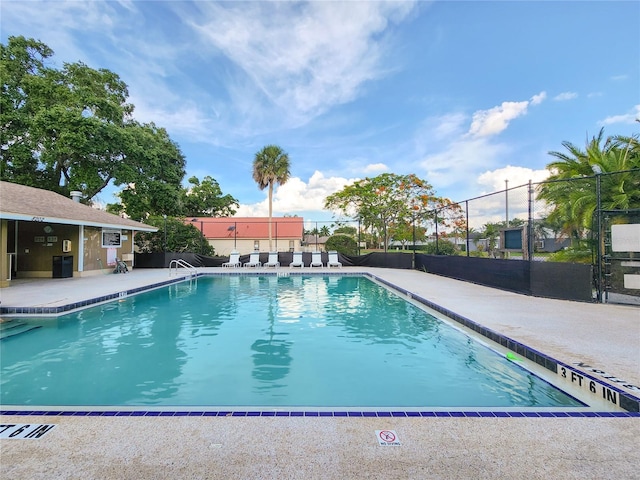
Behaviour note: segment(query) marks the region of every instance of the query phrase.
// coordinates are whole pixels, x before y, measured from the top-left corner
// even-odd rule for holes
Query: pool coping
[[[232,410],[222,410],[215,412],[201,410],[202,416],[263,416],[378,416],[378,412],[383,416],[468,416],[492,416],[490,415],[473,415],[477,413],[492,413],[496,416],[544,416],[539,413],[554,413],[546,416],[640,416],[640,398],[602,380],[566,364],[467,318],[396,285],[369,272],[360,272],[298,270],[294,271],[276,269],[272,271],[244,271],[204,272],[183,276],[81,301],[54,307],[0,307],[0,314],[15,316],[58,316],[103,303],[174,284],[196,280],[200,277],[223,276],[235,275],[240,276],[274,276],[278,277],[301,276],[364,276],[374,279],[387,287],[412,299],[518,355],[522,356],[553,373],[558,374],[558,368],[580,378],[580,383],[585,378],[601,387],[603,397],[610,395],[615,398],[614,404],[625,411],[581,412],[563,410],[562,412],[509,412],[501,411],[485,412],[481,410],[453,411],[426,410],[422,412],[414,411],[395,411],[399,415],[394,415],[389,411],[366,411],[367,415],[362,415],[365,411],[338,410],[334,412],[320,410],[262,411],[249,408],[241,415],[242,411]],[[154,415],[155,410],[123,410],[118,412],[122,415],[113,415],[113,411],[96,409],[71,411],[63,410],[35,410],[41,413],[27,413],[29,406],[23,410],[0,410],[0,415],[76,415],[102,413],[106,416],[126,416],[134,412],[145,412],[152,416],[172,416],[170,410],[166,411],[167,415]],[[183,415],[190,412],[184,412],[180,409],[172,413]],[[198,416],[196,407],[192,416]],[[561,386],[553,385],[564,391]],[[331,413],[340,415],[327,415]]]
[[[350,410],[284,410],[280,411],[266,410],[184,410],[91,410],[84,409],[74,410],[9,410],[0,410],[0,415],[39,416],[110,417],[182,417],[186,416],[195,417],[313,417],[386,418],[397,417],[426,418],[537,418],[623,418],[640,417],[640,412],[620,411],[616,412],[600,411],[534,411],[468,410],[456,410],[452,411],[444,410],[399,411],[393,410],[370,411]]]

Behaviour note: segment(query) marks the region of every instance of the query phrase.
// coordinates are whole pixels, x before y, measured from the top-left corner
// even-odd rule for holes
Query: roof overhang
[[[158,231],[158,228],[154,227],[135,226],[123,224],[99,222],[83,221],[71,219],[55,217],[46,217],[32,216],[18,213],[4,212],[0,212],[0,219],[14,220],[41,223],[50,223],[71,225],[96,227],[100,228],[123,229],[139,231],[154,232]]]

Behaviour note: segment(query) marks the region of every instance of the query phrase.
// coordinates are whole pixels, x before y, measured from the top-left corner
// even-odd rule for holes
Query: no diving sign
[[[376,436],[380,446],[400,446],[401,444],[399,440],[398,436],[394,430],[375,430]]]

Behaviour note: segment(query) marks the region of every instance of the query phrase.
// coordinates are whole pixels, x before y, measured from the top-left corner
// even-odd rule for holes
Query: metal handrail
[[[192,276],[197,276],[197,271],[195,267],[189,263],[181,259],[174,259],[170,261],[169,270],[169,276],[171,276],[173,267],[175,267],[176,275],[178,274],[178,268],[181,267],[185,268],[189,270]]]

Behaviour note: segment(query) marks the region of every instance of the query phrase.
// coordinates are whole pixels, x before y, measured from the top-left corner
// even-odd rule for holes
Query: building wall
[[[105,270],[111,271],[115,268],[115,264],[109,262],[108,248],[102,247],[102,227],[84,227],[84,271],[81,275],[86,276],[97,272],[99,273]],[[124,259],[129,268],[133,268],[133,264],[132,260],[128,260],[128,254],[133,254],[133,232],[130,230],[121,230],[122,247],[115,248],[115,256],[120,260]]]
[[[36,222],[17,222],[18,235],[15,270],[17,278],[51,278],[53,270],[53,259],[57,256],[73,256],[73,276],[82,276],[94,274],[106,270],[113,270],[113,266],[107,265],[108,249],[101,246],[101,236],[102,228],[84,227],[83,256],[83,270],[79,271],[80,260],[79,235],[81,227],[74,225],[55,224]],[[122,258],[123,254],[133,252],[133,246],[132,230],[121,230],[122,246],[115,249],[117,258]],[[63,240],[71,241],[69,252],[63,252]],[[51,232],[45,231],[45,227],[51,227]]]
[[[78,226],[35,222],[17,222],[17,245],[15,270],[18,278],[51,278],[53,268],[53,257],[58,256],[73,256],[73,270],[76,271],[78,267],[77,247],[78,235]],[[72,247],[70,252],[63,252],[63,240],[70,240]]]
[[[208,239],[209,244],[214,247],[216,256],[228,256],[234,249],[241,254],[248,254],[254,251],[269,252],[269,239],[237,239],[231,238],[229,239]],[[273,237],[272,242],[273,250],[281,252],[291,252],[295,250],[301,251],[301,239],[279,238],[277,240]]]

